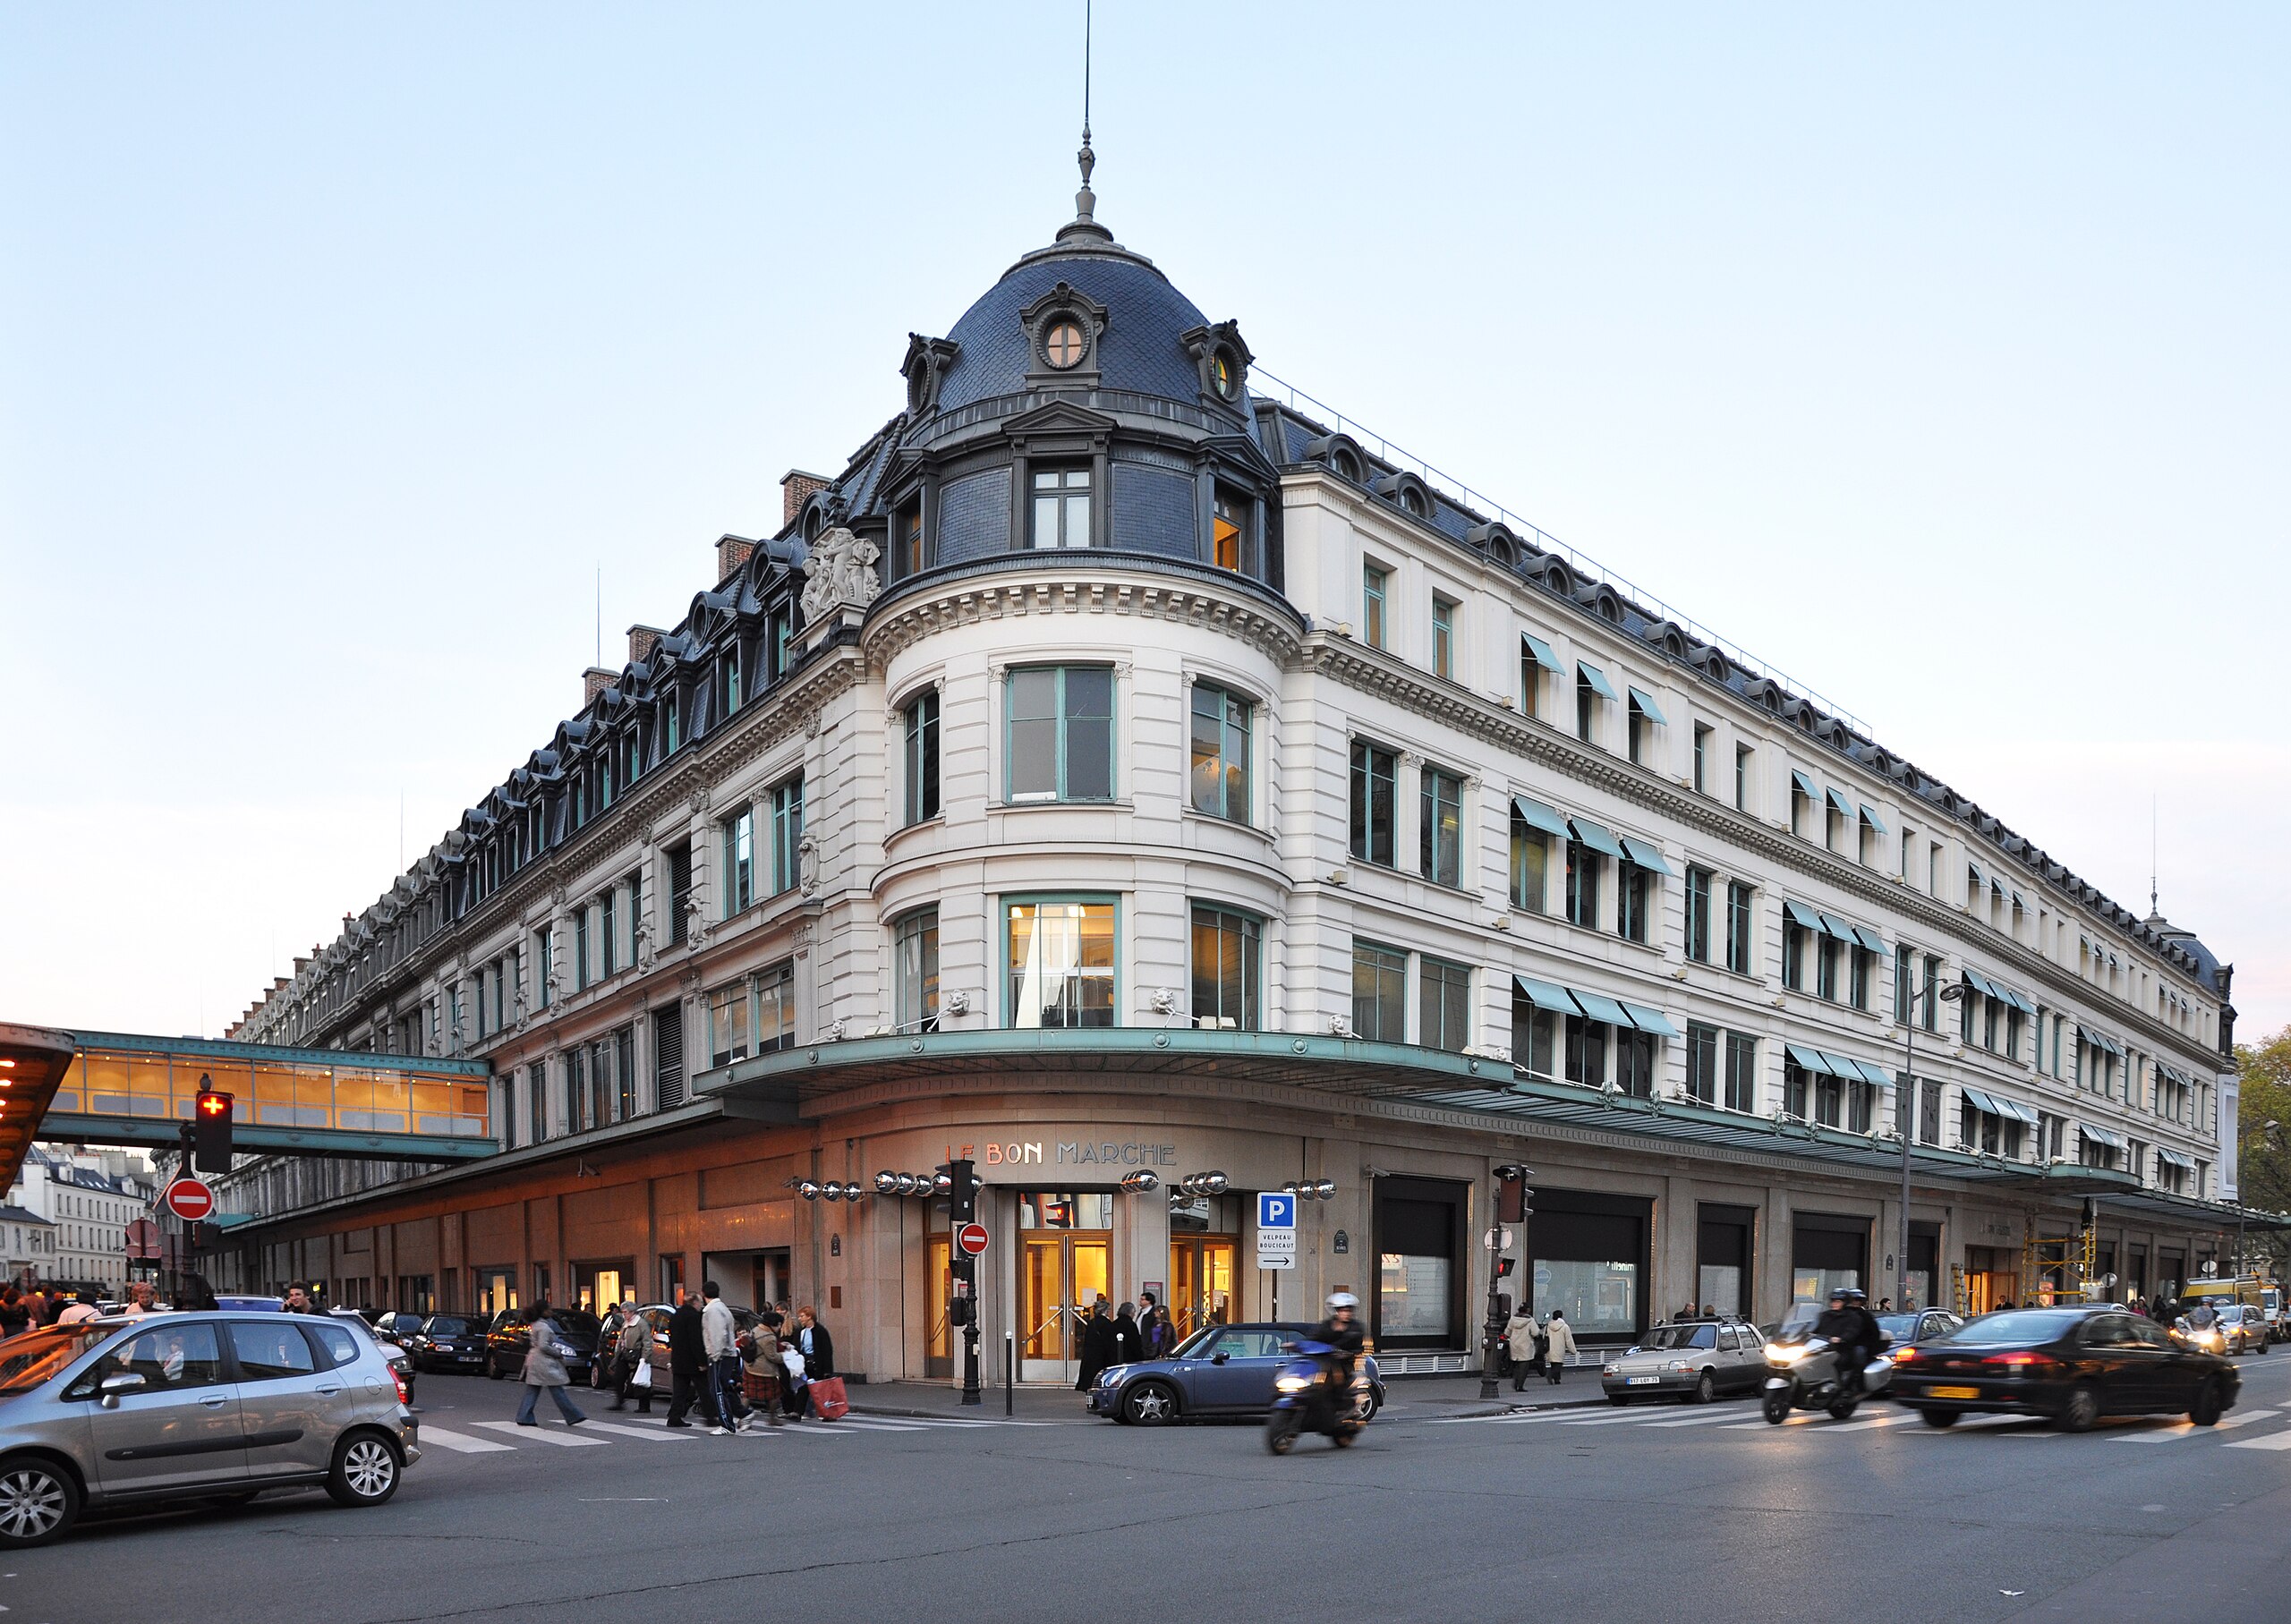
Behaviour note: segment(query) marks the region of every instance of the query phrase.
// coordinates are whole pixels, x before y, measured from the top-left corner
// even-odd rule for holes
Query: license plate
[[[1633,1386],[1658,1384],[1660,1378],[1653,1375],[1626,1377],[1626,1385]]]
[[[1977,1399],[1980,1396],[1980,1390],[1976,1387],[1949,1386],[1937,1386],[1928,1389],[1925,1396],[1929,1399]]]

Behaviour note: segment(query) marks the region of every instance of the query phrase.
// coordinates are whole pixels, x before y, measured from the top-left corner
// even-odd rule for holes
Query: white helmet
[[[1355,1295],[1350,1292],[1340,1291],[1333,1294],[1326,1299],[1326,1307],[1333,1313],[1339,1309],[1356,1309],[1358,1305],[1358,1300]]]

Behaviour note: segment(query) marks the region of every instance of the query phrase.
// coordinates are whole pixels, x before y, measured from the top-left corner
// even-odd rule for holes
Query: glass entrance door
[[[1024,1237],[1020,1269],[1023,1347],[1020,1379],[1029,1382],[1073,1382],[1078,1378],[1080,1331],[1094,1299],[1109,1289],[1110,1233],[1033,1233]]]
[[[951,1288],[950,1238],[948,1234],[933,1234],[928,1237],[926,1268],[926,1307],[927,1323],[924,1353],[924,1373],[927,1378],[948,1379],[953,1373],[951,1329],[948,1318]]]
[[[1172,1321],[1180,1338],[1206,1323],[1231,1323],[1231,1317],[1235,1243],[1230,1237],[1179,1236],[1171,1238],[1169,1303]]]

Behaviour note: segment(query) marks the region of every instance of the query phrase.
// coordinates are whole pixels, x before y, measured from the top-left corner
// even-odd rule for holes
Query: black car
[[[1980,1316],[1938,1339],[1893,1350],[1892,1395],[1936,1426],[1949,1426],[1969,1411],[2043,1416],[2065,1432],[2087,1431],[2101,1416],[2184,1412],[2196,1425],[2212,1426],[2238,1397],[2241,1375],[2228,1358],[2177,1346],[2161,1326],[2115,1305],[2009,1310]]]
[[[486,1333],[485,1373],[495,1380],[522,1375],[530,1343],[526,1335],[531,1310],[504,1309],[497,1314]],[[558,1354],[573,1382],[584,1382],[597,1350],[601,1327],[598,1317],[580,1309],[552,1308],[548,1315],[558,1332]]]
[[[485,1364],[489,1321],[482,1314],[433,1314],[405,1337],[403,1344],[417,1370],[474,1373]]]
[[[1153,1425],[1186,1416],[1214,1415],[1261,1416],[1271,1412],[1276,1377],[1282,1366],[1295,1357],[1284,1345],[1310,1336],[1314,1327],[1298,1323],[1260,1322],[1204,1326],[1185,1339],[1169,1357],[1115,1365],[1100,1373],[1085,1405],[1090,1412],[1130,1424]],[[1386,1399],[1373,1357],[1362,1359],[1372,1398],[1371,1417]]]

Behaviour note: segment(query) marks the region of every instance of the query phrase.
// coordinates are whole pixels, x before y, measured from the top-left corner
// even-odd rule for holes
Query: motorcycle
[[[1841,1371],[1835,1344],[1829,1339],[1812,1336],[1798,1341],[1778,1337],[1764,1348],[1772,1372],[1764,1387],[1761,1408],[1763,1418],[1770,1424],[1781,1424],[1793,1409],[1823,1409],[1837,1421],[1851,1418],[1861,1402],[1889,1382],[1892,1360],[1882,1354],[1864,1367],[1858,1381],[1850,1380]]]
[[[1349,1388],[1341,1387],[1326,1360],[1337,1350],[1314,1340],[1285,1343],[1286,1350],[1299,1356],[1282,1366],[1274,1379],[1275,1395],[1265,1429],[1266,1446],[1273,1455],[1286,1455],[1299,1436],[1307,1430],[1329,1436],[1336,1448],[1350,1447],[1374,1412],[1374,1400],[1362,1361],[1357,1361]]]

